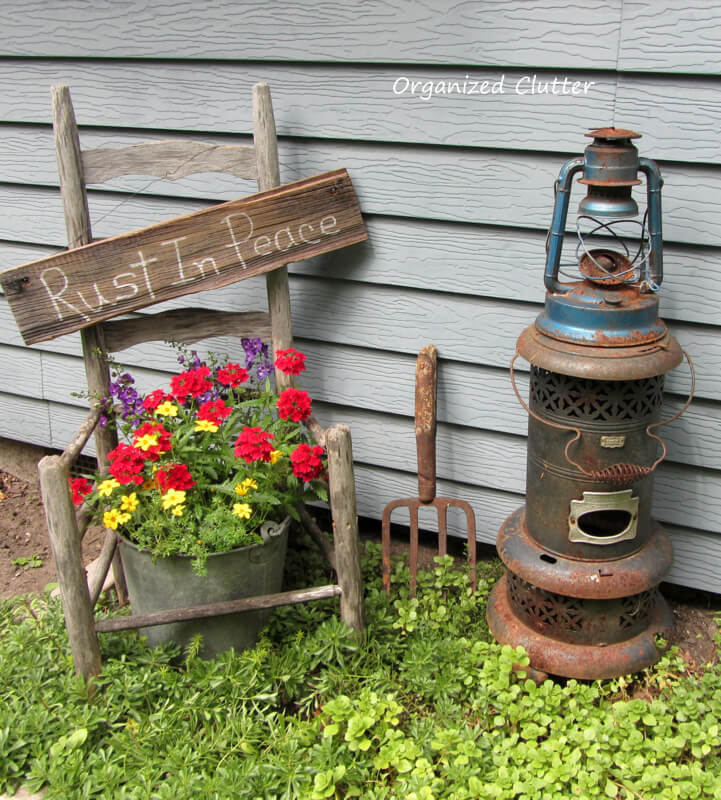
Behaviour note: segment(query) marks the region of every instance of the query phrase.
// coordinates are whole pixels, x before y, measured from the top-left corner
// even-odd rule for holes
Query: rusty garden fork
[[[382,560],[383,582],[386,592],[390,594],[391,553],[390,540],[391,513],[399,507],[408,508],[410,516],[410,542],[409,553],[410,587],[411,596],[415,595],[418,568],[419,518],[419,508],[432,506],[437,509],[439,556],[447,553],[447,518],[448,508],[453,507],[462,509],[466,515],[468,551],[472,585],[474,592],[476,587],[476,549],[475,518],[473,510],[467,501],[436,496],[436,417],[437,395],[437,348],[433,345],[428,345],[421,349],[417,358],[415,384],[415,427],[418,469],[418,497],[397,499],[386,504],[382,516]]]

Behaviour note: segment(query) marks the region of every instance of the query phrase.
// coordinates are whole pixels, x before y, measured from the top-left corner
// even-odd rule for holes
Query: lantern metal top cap
[[[610,127],[590,131],[584,134],[587,137],[603,139],[636,139],[641,138],[642,135],[634,131],[625,129],[619,129]]]

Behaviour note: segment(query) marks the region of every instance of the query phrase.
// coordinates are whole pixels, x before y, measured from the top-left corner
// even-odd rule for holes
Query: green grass
[[[338,620],[336,601],[279,609],[256,649],[203,662],[192,645],[177,664],[178,651],[149,648],[133,633],[101,636],[104,667],[90,694],[83,681],[74,675],[59,604],[44,598],[20,599],[0,604],[0,791],[46,788],[46,798],[342,798],[511,798],[534,800],[569,798],[721,798],[721,668],[709,666],[702,676],[688,674],[680,657],[671,649],[656,667],[635,678],[589,683],[547,681],[538,687],[513,665],[527,661],[524,653],[492,643],[485,621],[486,594],[499,575],[499,564],[483,565],[476,598],[469,591],[467,575],[447,558],[421,577],[417,599],[408,599],[406,569],[396,566],[391,600],[381,591],[378,547],[372,547],[364,561],[368,634],[359,643]],[[304,561],[296,569],[307,576],[313,567]],[[640,692],[655,699],[633,699]]]

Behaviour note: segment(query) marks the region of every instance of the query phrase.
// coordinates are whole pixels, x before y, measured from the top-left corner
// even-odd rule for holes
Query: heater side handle
[[[573,176],[584,168],[584,157],[578,157],[567,162],[562,167],[555,185],[556,193],[552,220],[548,238],[546,264],[544,278],[544,283],[548,292],[556,294],[567,292],[569,288],[558,281],[558,276],[563,240],[565,232]]]
[[[639,169],[646,175],[647,185],[647,199],[649,234],[650,243],[648,281],[650,291],[658,291],[663,281],[663,249],[662,226],[661,191],[663,184],[663,179],[656,163],[652,159],[641,157],[639,161]]]
[[[601,481],[625,485],[652,474],[665,459],[667,454],[667,448],[663,438],[651,432],[651,429],[668,424],[679,418],[689,408],[695,393],[695,369],[688,351],[681,349],[689,365],[691,380],[690,393],[685,403],[679,411],[668,419],[648,425],[645,431],[649,437],[658,441],[662,448],[662,453],[651,466],[623,463],[619,463],[597,470],[587,470],[570,456],[569,451],[572,445],[580,439],[582,434],[579,428],[557,423],[539,416],[524,402],[516,385],[514,367],[516,359],[521,355],[517,350],[510,363],[510,377],[513,389],[519,402],[529,415],[543,424],[575,434],[566,444],[564,454],[567,461],[584,475],[596,481]]]

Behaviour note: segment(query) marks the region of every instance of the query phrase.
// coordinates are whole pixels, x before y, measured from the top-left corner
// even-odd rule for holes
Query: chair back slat
[[[154,142],[147,142],[120,148],[101,148],[82,151],[81,155],[85,184],[101,184],[116,178],[129,175],[145,175],[173,181],[196,173],[220,172],[229,174],[241,179],[257,180],[256,150],[252,145],[216,145],[194,141],[165,140]]]

